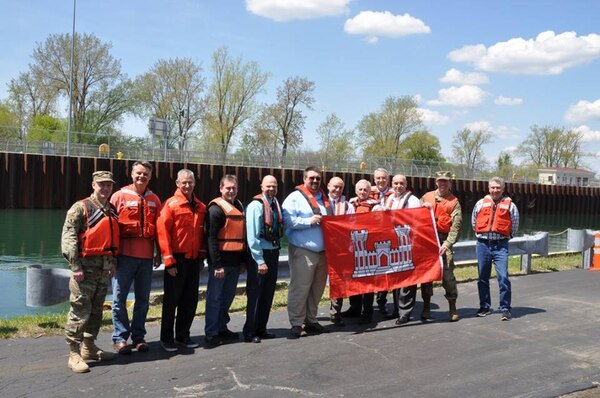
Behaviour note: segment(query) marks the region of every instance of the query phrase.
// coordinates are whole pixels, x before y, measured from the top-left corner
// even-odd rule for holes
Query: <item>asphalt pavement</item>
[[[376,313],[374,325],[360,326],[356,320],[348,320],[343,328],[329,323],[328,308],[320,308],[321,323],[331,332],[294,340],[289,339],[289,325],[286,311],[273,312],[269,325],[276,338],[258,343],[237,342],[211,349],[181,349],[175,353],[164,353],[158,342],[159,328],[153,325],[147,329],[151,352],[120,356],[115,361],[90,363],[91,373],[75,375],[67,366],[68,347],[60,335],[0,341],[0,397],[7,397],[293,397],[312,396],[335,397],[551,397],[595,387],[600,381],[600,345],[596,339],[600,336],[600,271],[573,270],[512,278],[513,290],[513,320],[502,322],[498,311],[484,318],[474,317],[478,304],[476,282],[460,283],[458,304],[461,321],[453,323],[448,322],[447,304],[441,288],[436,288],[433,300],[433,321],[423,323],[418,319],[422,305],[418,303],[410,323],[400,326]],[[192,328],[192,337],[203,343],[203,319],[197,319]],[[244,321],[244,315],[233,315],[229,329],[240,332]],[[107,350],[112,346],[110,333],[102,333],[96,343]],[[498,302],[497,283],[492,281],[493,306]]]

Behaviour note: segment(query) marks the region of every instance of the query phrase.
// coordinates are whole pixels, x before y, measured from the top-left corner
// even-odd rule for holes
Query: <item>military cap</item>
[[[441,180],[448,180],[448,181],[452,180],[452,173],[449,171],[440,171],[436,173],[436,181]]]
[[[97,171],[92,174],[93,180],[95,182],[107,182],[116,183],[114,182],[112,173],[108,171]]]

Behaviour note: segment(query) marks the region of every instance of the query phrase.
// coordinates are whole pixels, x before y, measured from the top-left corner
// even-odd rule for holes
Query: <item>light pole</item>
[[[71,142],[72,118],[73,87],[74,59],[75,35],[75,28],[76,6],[76,0],[73,0],[73,7],[72,30],[72,40],[71,44],[70,65],[69,95],[69,111],[68,120],[67,143],[67,156],[70,156]]]

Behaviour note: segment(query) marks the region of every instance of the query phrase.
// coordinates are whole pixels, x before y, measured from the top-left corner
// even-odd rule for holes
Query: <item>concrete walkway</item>
[[[460,322],[448,323],[447,306],[442,289],[436,289],[434,300],[435,321],[424,324],[416,320],[397,328],[392,320],[381,321],[369,329],[350,321],[341,329],[328,323],[328,309],[321,308],[322,322],[332,333],[293,340],[288,339],[287,312],[272,313],[269,329],[279,337],[256,344],[239,342],[212,349],[181,350],[173,355],[163,352],[157,342],[159,331],[157,327],[149,327],[150,353],[132,353],[107,363],[92,363],[91,374],[74,374],[67,367],[67,348],[63,338],[58,336],[0,341],[0,397],[38,396],[43,397],[80,396],[97,397],[286,397],[309,396],[344,397],[552,397],[592,387],[600,381],[600,272],[575,270],[513,278],[513,321],[502,322],[497,312],[485,318],[474,318],[478,303],[475,281],[459,285]],[[193,338],[203,339],[203,319],[192,325]],[[232,316],[231,330],[240,331],[244,321],[243,315]],[[111,346],[110,333],[102,333],[97,345],[107,348]],[[497,304],[497,288],[494,281],[492,290],[493,304]],[[420,303],[413,315],[420,315]]]

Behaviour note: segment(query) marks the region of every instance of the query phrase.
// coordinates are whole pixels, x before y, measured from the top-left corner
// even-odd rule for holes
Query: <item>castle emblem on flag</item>
[[[352,277],[356,278],[387,274],[411,270],[415,268],[412,259],[412,241],[410,236],[411,228],[407,225],[395,225],[394,228],[397,238],[397,247],[392,248],[392,240],[374,242],[374,249],[367,248],[368,230],[364,229],[350,231],[350,237],[354,247],[354,271]]]

